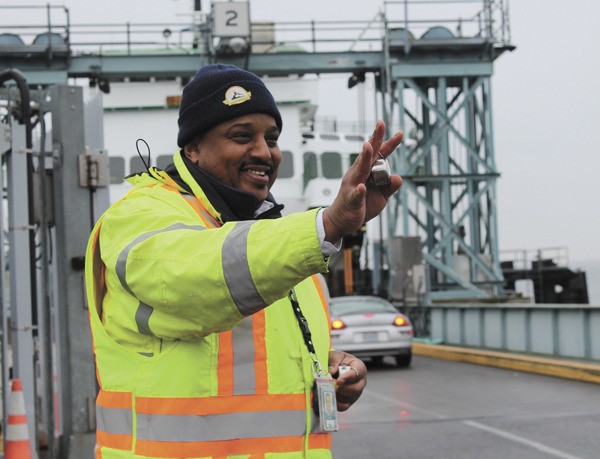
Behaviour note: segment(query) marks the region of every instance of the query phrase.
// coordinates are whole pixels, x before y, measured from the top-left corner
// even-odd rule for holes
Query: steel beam
[[[31,248],[32,227],[30,221],[29,188],[28,154],[26,146],[26,135],[24,125],[19,124],[9,115],[12,121],[11,130],[11,148],[7,156],[7,196],[9,229],[9,261],[11,282],[9,330],[11,335],[13,360],[12,361],[12,378],[18,378],[22,381],[31,450],[37,451],[36,398],[36,387],[34,331],[33,313],[34,299],[33,294],[35,281],[32,277],[32,266],[34,259]],[[6,392],[10,391],[9,385]]]
[[[78,155],[84,153],[86,145],[84,133],[84,111],[82,87],[54,86],[49,90],[52,118],[52,136],[54,148],[54,189],[56,222],[56,252],[62,255],[56,261],[56,272],[57,284],[61,286],[57,293],[57,315],[59,359],[61,363],[60,385],[63,434],[60,444],[60,458],[86,458],[93,451],[95,423],[94,402],[97,393],[92,345],[87,308],[84,293],[84,281],[83,262],[88,237],[93,225],[90,190],[79,187],[78,166]]]

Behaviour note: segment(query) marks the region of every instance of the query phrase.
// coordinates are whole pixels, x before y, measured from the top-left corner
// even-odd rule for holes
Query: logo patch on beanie
[[[251,99],[251,92],[247,91],[240,86],[232,86],[226,91],[225,96],[224,104],[229,106],[239,104]]]

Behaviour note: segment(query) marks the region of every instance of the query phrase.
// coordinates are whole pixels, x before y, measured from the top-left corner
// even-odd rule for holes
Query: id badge
[[[335,380],[328,378],[317,378],[315,379],[319,410],[320,428],[321,432],[332,432],[338,430],[337,408],[336,397],[336,385]]]

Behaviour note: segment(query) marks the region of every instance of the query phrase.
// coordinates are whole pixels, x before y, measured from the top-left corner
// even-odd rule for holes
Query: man
[[[336,426],[334,409],[326,425],[319,421],[319,401],[337,394],[337,410],[345,411],[357,400],[366,384],[366,367],[357,357],[330,348],[326,295],[317,274],[327,271],[328,256],[340,248],[341,239],[381,212],[389,196],[401,186],[401,178],[393,174],[390,185],[378,187],[368,179],[372,164],[380,154],[387,157],[402,140],[401,132],[383,143],[385,126],[380,120],[370,141],[344,178],[338,195],[331,207],[280,217],[281,207],[268,192],[276,179],[281,156],[277,143],[283,123],[273,97],[258,77],[237,67],[216,64],[203,67],[183,90],[179,119],[178,145],[181,149],[165,172],[155,168],[131,178],[134,188],[102,216],[93,231],[86,256],[86,281],[99,387],[97,402],[97,458],[305,458],[330,458],[331,438],[327,426]],[[338,370],[342,364],[351,367],[342,376]]]

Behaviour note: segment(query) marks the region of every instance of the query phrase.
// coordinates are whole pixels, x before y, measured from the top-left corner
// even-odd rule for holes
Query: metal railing
[[[552,260],[552,262],[558,266],[567,267],[569,266],[569,255],[567,247],[551,247],[549,248],[543,248],[535,250],[503,250],[500,254],[501,261],[513,263],[513,269],[531,269],[535,263],[540,263],[546,260]]]
[[[68,47],[70,40],[70,31],[71,27],[69,10],[65,7],[47,4],[43,6],[37,5],[0,5],[0,46],[15,43],[20,39],[24,45],[56,45],[57,38]],[[31,19],[38,22],[31,23]]]
[[[410,40],[437,38],[460,40],[471,38],[483,38],[492,43],[504,46],[510,44],[510,26],[508,16],[508,0],[404,0],[400,1],[384,1],[384,10],[371,19],[363,21],[312,21],[306,22],[290,21],[252,23],[253,53],[257,44],[265,52],[290,50],[311,52],[382,51],[384,35],[405,29]],[[55,45],[50,37],[62,38],[72,54],[87,54],[100,55],[118,52],[130,54],[146,52],[157,52],[194,54],[214,50],[217,39],[211,36],[211,14],[197,15],[193,21],[183,22],[137,23],[96,23],[70,24],[68,8],[61,6],[0,6],[3,18],[11,17],[9,24],[0,19],[0,34],[10,34],[20,36],[25,46],[32,44],[39,35],[47,34],[51,46]]]
[[[505,304],[436,304],[430,307],[431,317],[431,340],[447,344],[514,352],[525,352],[565,358],[577,358],[600,361],[600,338],[595,331],[600,323],[600,306],[576,304],[526,304],[509,303]]]

